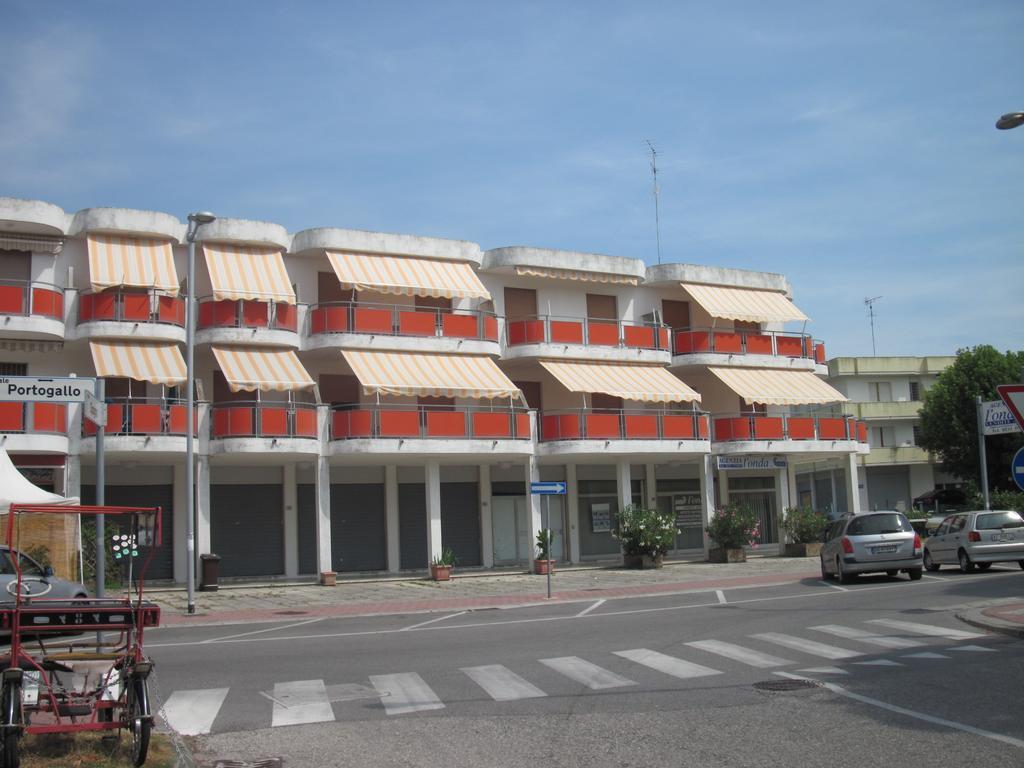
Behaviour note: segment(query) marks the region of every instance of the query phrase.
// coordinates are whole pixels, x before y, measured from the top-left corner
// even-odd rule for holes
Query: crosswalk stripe
[[[335,719],[332,707],[328,699],[323,680],[306,680],[274,684],[273,699],[272,727],[320,722],[331,722]]]
[[[682,679],[694,678],[722,674],[721,671],[646,649],[642,648],[613,652],[619,656],[664,673]]]
[[[867,622],[928,636],[939,637],[954,640],[980,638],[985,634],[945,628],[928,624],[889,619],[874,619]]]
[[[817,656],[832,660],[851,658],[863,655],[859,652],[835,646],[828,645],[781,633],[758,633],[750,636],[755,638],[787,647]]]
[[[180,734],[192,736],[210,733],[214,721],[229,691],[229,687],[216,689],[182,690],[173,692],[165,703],[161,713],[168,726]]]
[[[768,668],[793,664],[791,661],[737,645],[725,642],[713,640],[687,642],[686,645],[725,657],[758,668]]]
[[[849,672],[838,667],[817,667],[815,668],[806,668],[797,671],[813,674],[849,675]]]
[[[875,659],[873,660],[853,662],[854,665],[869,666],[904,666],[900,663],[887,659]]]
[[[546,693],[502,665],[486,665],[482,666],[461,668],[461,670],[477,683],[496,701],[508,701],[529,698],[546,697]]]
[[[933,652],[923,652],[919,653],[905,655],[903,658],[928,659],[949,659],[950,657],[945,655]]]
[[[572,679],[593,690],[600,690],[635,685],[635,682],[575,656],[540,659],[540,663]]]
[[[878,646],[889,648],[910,648],[925,645],[922,641],[896,637],[879,635],[865,630],[839,625],[822,625],[809,627],[810,629],[830,634],[847,639],[851,639]]]
[[[962,646],[958,646],[946,648],[945,650],[952,651],[979,652],[996,652],[996,649],[992,648],[975,645],[966,645]]]
[[[381,695],[383,704],[388,715],[396,715],[425,710],[441,709],[446,707],[420,676],[416,673],[400,673],[394,674],[369,676],[370,683]]]

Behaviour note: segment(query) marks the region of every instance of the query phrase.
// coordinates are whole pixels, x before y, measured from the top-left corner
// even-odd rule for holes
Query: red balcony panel
[[[310,310],[310,333],[315,334],[324,333],[326,326],[326,313],[324,308],[316,308]]]
[[[187,417],[187,410],[186,406],[180,405],[171,405],[169,408],[168,427],[168,434],[185,435],[186,431]],[[198,413],[194,408],[193,413],[193,434],[195,435],[198,429]]]
[[[426,433],[428,437],[466,437],[466,413],[462,411],[426,411]]]
[[[544,341],[544,323],[540,320],[519,320],[508,323],[509,344],[514,345],[532,343],[540,343]]]
[[[402,335],[419,336],[434,336],[436,331],[436,317],[434,313],[430,312],[402,311],[398,312],[399,326],[399,332]]]
[[[0,286],[0,314],[5,315],[25,315],[24,298],[25,294],[24,289],[20,286]]]
[[[213,437],[251,436],[255,434],[253,427],[253,407],[229,407],[227,408],[218,408],[214,412]]]
[[[230,415],[227,409],[218,409],[213,412],[213,437],[224,437],[230,435]]]
[[[20,432],[24,431],[24,404],[21,402],[0,402],[0,432]]]
[[[619,330],[618,323],[614,322],[587,321],[588,333],[588,342],[590,345],[611,346],[618,346],[619,340]]]
[[[158,296],[158,318],[160,322],[183,326],[185,325],[185,302],[182,298],[166,296]]]
[[[777,353],[779,356],[792,357],[802,357],[804,353],[802,337],[784,336],[776,336]]]
[[[810,417],[789,417],[788,422],[788,435],[789,439],[794,440],[815,439],[814,419]]]
[[[150,319],[150,298],[148,294],[142,293],[124,293],[122,296],[122,316],[123,320],[133,322],[148,322]]]
[[[751,430],[749,417],[733,417],[731,418],[719,418],[714,420],[715,441],[746,440],[751,439]]]
[[[684,354],[708,352],[710,350],[709,333],[705,331],[678,331],[675,337],[675,354]]]
[[[868,443],[868,428],[865,422],[857,422],[857,438],[859,442]]]
[[[354,332],[392,334],[392,310],[371,309],[357,306],[354,310]]]
[[[587,439],[617,439],[621,437],[619,415],[617,414],[599,414],[590,413],[585,414],[586,432]]]
[[[317,412],[312,409],[297,409],[294,414],[295,420],[294,434],[298,437],[310,437],[314,438],[318,436],[317,423]]]
[[[657,334],[658,342],[658,349],[665,350],[670,349],[670,330],[666,327],[660,327]]]
[[[474,412],[472,416],[472,433],[475,438],[508,438],[512,437],[510,413]]]
[[[662,416],[663,432],[663,437],[667,439],[694,439],[694,419],[692,415],[674,414],[666,414]]]
[[[32,288],[32,314],[49,317],[63,321],[63,294],[59,292],[43,288]]]
[[[394,411],[380,410],[379,415],[380,428],[379,432],[381,437],[419,437],[421,433],[420,426],[419,413],[415,411]]]
[[[525,413],[515,413],[515,438],[528,439],[531,437],[530,421],[529,415]]]
[[[131,432],[137,434],[159,434],[163,432],[162,411],[160,404],[132,404],[130,408],[131,416]]]
[[[198,311],[198,328],[204,328],[212,326],[214,322],[214,302],[204,302],[199,304]]]
[[[344,306],[325,306],[314,310],[312,314],[312,333],[319,333],[324,332],[328,333],[345,332],[349,330],[349,308]]]
[[[651,349],[655,348],[655,328],[650,326],[636,326],[624,325],[623,330],[624,345],[633,348]]]
[[[275,304],[276,328],[293,332],[297,330],[297,309],[296,305],[279,302]]]
[[[61,403],[57,404],[36,402],[33,406],[32,429],[38,432],[67,433],[67,409],[65,404]]]
[[[552,320],[550,323],[550,340],[553,343],[572,344],[583,344],[583,327],[582,322]]]
[[[819,439],[826,440],[843,440],[847,439],[846,421],[842,418],[818,418],[818,429]]]
[[[105,428],[105,432],[109,434],[122,434],[126,432],[126,425],[125,420],[126,412],[125,405],[121,403],[107,405],[107,422]],[[91,424],[89,420],[85,418],[84,423]],[[97,431],[94,425],[93,432]]]
[[[709,418],[705,415],[696,416],[697,420],[698,430],[698,439],[707,440],[709,437]]]
[[[234,327],[237,323],[237,302],[231,300],[203,301],[199,306],[199,328],[218,327]]]
[[[824,343],[818,343],[814,345],[814,358],[816,363],[822,365],[826,364],[826,352]]]
[[[91,320],[116,320],[116,296],[112,293],[100,293],[92,295],[92,304],[90,316]]]
[[[277,408],[264,406],[260,408],[260,435],[273,437],[289,435],[288,422],[288,414],[286,408]]]
[[[738,333],[716,331],[714,334],[714,352],[726,354],[737,354],[742,352],[742,336]]]
[[[479,334],[478,317],[474,314],[446,314],[442,316],[442,333],[444,337],[467,338],[477,338]]]
[[[243,327],[258,328],[265,328],[269,326],[269,302],[250,300],[242,300],[242,323]]]
[[[498,321],[496,317],[488,315],[483,318],[483,327],[484,339],[491,341],[498,341]]]
[[[756,334],[748,334],[746,337],[746,350],[748,354],[769,355],[773,355],[772,340],[770,335]]]
[[[580,439],[581,435],[580,418],[578,414],[553,414],[541,416],[541,440]],[[527,436],[528,432],[521,435]]]
[[[368,410],[346,410],[334,412],[332,418],[332,434],[335,439],[368,437],[372,436],[373,412]]]
[[[757,439],[778,440],[783,438],[783,419],[780,417],[768,417],[760,416],[754,418],[754,437]]]
[[[654,439],[658,438],[658,417],[654,414],[628,414],[624,416],[625,426],[625,437],[628,439]]]

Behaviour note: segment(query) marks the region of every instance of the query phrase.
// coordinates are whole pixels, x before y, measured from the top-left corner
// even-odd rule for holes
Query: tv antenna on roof
[[[875,329],[874,321],[875,315],[873,306],[875,302],[884,297],[880,296],[868,298],[864,298],[864,303],[868,308],[870,321],[872,344],[872,356],[876,356]]]
[[[659,196],[660,191],[657,179],[657,167],[656,163],[657,155],[657,150],[650,140],[645,140],[651,154],[651,169],[653,177],[653,189],[655,206],[656,224],[657,252],[658,265],[661,263],[660,228]]]

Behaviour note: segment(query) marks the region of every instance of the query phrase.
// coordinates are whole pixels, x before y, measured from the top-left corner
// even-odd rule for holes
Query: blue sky
[[[45,199],[71,211],[96,205],[154,209],[178,215],[204,208],[225,216],[276,221],[290,230],[334,226],[468,239],[486,248],[524,244],[658,260],[647,138],[659,149],[662,260],[782,272],[830,355],[871,355],[871,336],[864,298],[875,295],[877,354],[951,354],[960,347],[989,342],[1001,349],[1022,349],[1024,266],[1024,128],[997,132],[993,123],[1003,112],[1024,110],[1024,5],[1017,0],[862,2],[258,2],[0,1],[0,25],[7,31],[0,91],[0,195]]]

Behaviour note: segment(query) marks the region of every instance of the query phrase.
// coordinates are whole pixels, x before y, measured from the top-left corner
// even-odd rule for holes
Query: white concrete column
[[[75,497],[81,499],[81,459],[79,454],[69,454],[66,458],[64,472],[64,480],[63,489],[58,491],[68,498]]]
[[[619,508],[622,509],[632,503],[631,476],[631,465],[629,459],[620,459],[616,466],[617,486],[619,498]]]
[[[568,543],[567,559],[573,563],[579,563],[581,559],[580,542],[580,524],[579,517],[578,484],[575,464],[568,464],[565,468],[565,474],[567,489],[566,495],[568,535],[566,539]]]
[[[719,497],[718,502],[719,506],[724,507],[728,504],[729,498],[729,480],[728,471],[720,469],[717,472]]]
[[[780,526],[779,541],[781,545],[786,543],[786,538],[783,530],[781,530],[781,524],[785,517],[785,509],[799,506],[799,495],[797,489],[796,465],[789,456],[786,472],[781,473],[782,482],[779,489],[783,491],[780,517]]]
[[[197,455],[194,477],[196,485],[195,491],[196,495],[195,503],[196,519],[195,531],[196,537],[195,553],[197,558],[196,568],[199,555],[211,553],[211,524],[212,518],[210,484],[210,464],[208,455]],[[191,489],[185,488],[185,494],[189,493]]]
[[[836,470],[833,468],[828,469],[832,497],[832,501],[835,511],[838,511],[838,498],[836,482]],[[850,511],[849,504],[847,510]]]
[[[645,486],[646,496],[643,503],[649,508],[653,509],[657,509],[657,495],[656,468],[654,463],[647,463],[645,466]]]
[[[169,536],[173,537],[173,578],[176,583],[186,583],[187,577],[186,515],[187,495],[185,480],[185,467],[183,463],[173,465],[172,470],[172,503],[175,513],[173,517],[173,530],[164,529],[163,534],[165,538]],[[166,516],[162,522],[166,526]]]
[[[479,467],[478,481],[482,563],[484,568],[492,568],[494,564],[491,507],[491,495],[490,466],[482,463]]]
[[[775,472],[774,485],[775,483],[775,501],[778,512],[776,516],[776,541],[779,542],[779,553],[781,557],[785,540],[785,532],[782,524],[785,516],[785,511],[788,505],[789,496],[788,477],[788,467],[787,470],[780,469]]]
[[[427,529],[428,563],[440,556],[443,550],[441,515],[440,480],[440,464],[435,460],[427,460],[425,468],[425,478]]]
[[[397,573],[400,569],[400,527],[398,489],[397,466],[393,465],[385,465],[385,502],[386,524],[387,554],[387,571]]]
[[[291,577],[297,576],[299,572],[298,515],[296,468],[295,463],[288,463],[283,466],[283,509],[284,555],[285,575]]]
[[[530,521],[529,548],[529,558],[531,566],[537,555],[535,543],[537,535],[543,528],[543,515],[542,496],[530,493],[530,483],[535,482],[540,482],[539,466],[535,457],[530,456],[525,467],[526,500],[529,510]]]
[[[846,455],[846,466],[845,468],[848,511],[855,514],[861,511],[859,488],[858,487],[858,471],[857,458],[856,454],[852,452]]]
[[[318,573],[335,570],[333,566],[331,535],[331,490],[329,462],[327,456],[318,456],[316,462],[315,491],[315,514],[317,569]]]
[[[702,512],[703,523],[702,528],[703,545],[705,557],[708,557],[710,546],[706,529],[716,508],[716,501],[714,495],[713,468],[713,457],[709,454],[704,454],[700,466],[699,476]]]

